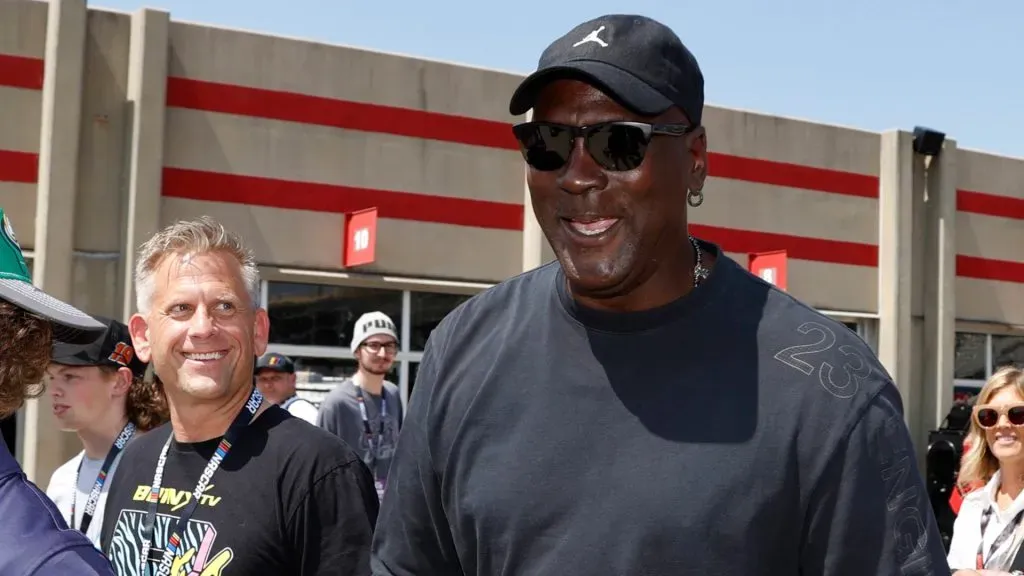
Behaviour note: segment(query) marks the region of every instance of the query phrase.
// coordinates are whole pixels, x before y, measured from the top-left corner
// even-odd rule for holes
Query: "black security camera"
[[[944,133],[924,127],[918,126],[914,128],[913,149],[915,153],[927,156],[939,156],[946,136]]]

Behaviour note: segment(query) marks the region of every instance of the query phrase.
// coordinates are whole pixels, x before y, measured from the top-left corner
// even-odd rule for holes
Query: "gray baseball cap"
[[[0,210],[0,298],[40,317],[52,323],[54,339],[61,342],[85,344],[95,339],[106,329],[105,325],[89,315],[66,303],[49,295],[33,285],[22,251],[9,220],[1,207]]]

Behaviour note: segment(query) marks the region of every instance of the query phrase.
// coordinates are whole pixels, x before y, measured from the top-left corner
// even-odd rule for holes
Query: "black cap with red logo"
[[[109,366],[117,368],[128,367],[136,377],[144,377],[148,365],[140,360],[136,355],[127,326],[119,321],[108,318],[96,316],[95,318],[107,327],[93,342],[82,345],[72,345],[55,341],[52,350],[52,363],[71,366]]]

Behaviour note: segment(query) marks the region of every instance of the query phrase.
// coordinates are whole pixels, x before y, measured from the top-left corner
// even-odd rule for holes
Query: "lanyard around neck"
[[[227,456],[232,446],[237,443],[242,434],[255,416],[263,401],[263,396],[254,385],[244,408],[237,415],[204,469],[188,502],[169,537],[155,576],[167,576],[180,546],[189,520],[195,511],[214,474]],[[152,544],[163,476],[168,450],[173,438],[173,430],[161,450],[148,499],[147,512],[142,528],[143,543],[140,559],[140,575],[145,575]]]
[[[1016,514],[1012,520],[996,538],[990,547],[987,558],[990,560],[995,553],[1015,531],[1024,517],[1024,509]],[[984,542],[984,536],[993,512],[994,504],[990,504],[982,511],[981,522],[981,536],[976,557],[976,569],[985,569]]]
[[[113,443],[102,464],[87,500],[79,531],[86,533],[92,522],[100,496],[110,470],[114,461],[134,435],[137,427],[129,421],[123,428]],[[79,477],[85,457],[83,453],[82,461],[80,461],[76,472],[70,512],[70,525],[74,527]]]
[[[356,390],[356,395],[360,410],[364,431],[366,436],[371,457],[373,456],[374,450],[374,434],[372,430],[366,407],[362,389],[359,385],[354,383]],[[381,404],[379,414],[379,430],[377,436],[378,440],[383,437],[384,429],[384,423],[387,416],[387,400],[386,391],[382,387],[381,394]]]

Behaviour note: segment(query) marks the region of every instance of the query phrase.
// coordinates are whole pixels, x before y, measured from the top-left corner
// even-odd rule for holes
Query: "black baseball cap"
[[[130,369],[134,376],[141,378],[145,376],[148,364],[141,361],[136,354],[127,326],[117,320],[97,316],[96,319],[107,328],[91,342],[77,345],[60,342],[54,342],[52,349],[52,363],[70,366],[108,366],[117,368],[126,367]]]
[[[256,367],[256,372],[263,370],[268,370],[282,373],[291,374],[295,373],[295,366],[291,359],[283,355],[275,353],[266,353],[257,360]]]
[[[540,92],[551,81],[562,79],[579,79],[596,86],[631,111],[644,116],[656,116],[675,106],[679,107],[694,126],[701,124],[704,99],[704,79],[697,60],[672,30],[660,22],[643,16],[618,14],[602,16],[579,25],[549,46],[541,55],[537,70],[523,81],[512,96],[509,109],[512,115],[521,115],[533,107]]]

